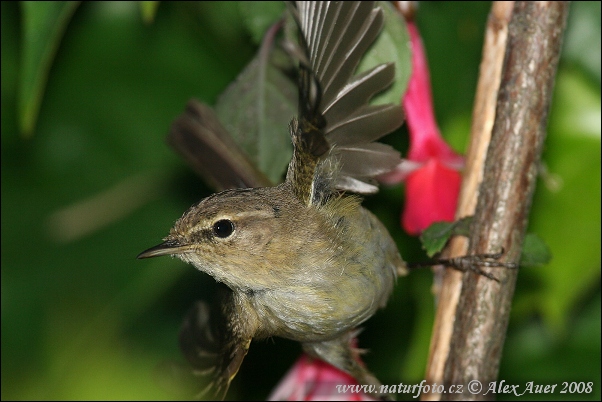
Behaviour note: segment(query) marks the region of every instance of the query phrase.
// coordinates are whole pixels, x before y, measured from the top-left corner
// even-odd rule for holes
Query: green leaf
[[[139,4],[140,10],[142,17],[143,21],[147,24],[149,24],[153,22],[159,5],[159,1],[140,1]]]
[[[420,239],[423,247],[429,257],[433,257],[434,255],[442,250],[452,234],[453,223],[445,222],[437,222],[432,224],[422,232]]]
[[[520,261],[520,265],[524,267],[533,267],[542,266],[550,262],[552,255],[546,243],[539,237],[535,234],[529,232],[525,237],[522,248]]]
[[[385,22],[383,30],[372,46],[368,51],[360,63],[358,68],[358,72],[363,72],[383,63],[391,62],[395,62],[395,81],[391,87],[380,94],[377,94],[371,101],[372,104],[389,104],[387,103],[399,104],[404,93],[405,93],[411,72],[411,60],[410,41],[404,20],[389,2],[379,2],[379,6],[383,9]]]
[[[40,107],[49,71],[55,54],[60,42],[61,38],[70,19],[79,2],[50,2],[21,2],[22,15],[23,37],[21,60],[21,71],[19,83],[18,98],[19,123],[21,132],[26,136],[32,136]]]
[[[275,67],[262,58],[260,51],[258,54],[237,78],[235,82],[229,86],[219,98],[215,108],[220,120],[229,133],[260,169],[272,182],[277,183],[281,181],[281,177],[292,156],[292,146],[286,130],[289,122],[296,112],[296,87],[294,83]]]
[[[572,2],[568,19],[568,25],[573,29],[568,29],[564,38],[563,57],[569,60],[576,62],[587,70],[588,74],[596,78],[599,86],[601,78],[601,59],[600,55],[601,41],[601,2]]]
[[[265,1],[246,2],[239,2],[239,6],[243,22],[245,26],[250,33],[254,42],[260,44],[267,29],[279,19],[283,17],[283,13],[285,6],[283,2]]]
[[[426,229],[423,232],[420,237],[423,247],[429,257],[432,257],[443,249],[451,236],[456,235],[467,236],[469,232],[469,228],[472,220],[472,216],[469,216],[454,222],[436,222],[432,224]]]
[[[583,74],[573,69],[561,69],[558,74],[552,108],[550,115],[549,132],[542,159],[548,173],[537,184],[528,230],[541,236],[552,251],[554,258],[543,270],[524,270],[533,282],[541,284],[525,296],[516,300],[517,311],[521,311],[525,314],[540,314],[548,326],[559,335],[569,329],[576,304],[600,282],[600,243],[601,239],[600,220],[601,189],[600,112],[600,89],[597,82],[585,78]]]

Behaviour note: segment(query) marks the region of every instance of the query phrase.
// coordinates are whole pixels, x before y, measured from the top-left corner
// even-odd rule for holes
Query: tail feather
[[[389,170],[385,167],[390,163],[396,161],[396,156],[393,148],[388,145],[380,143],[369,143],[361,146],[353,147],[345,147],[341,148],[341,163],[346,167],[347,175],[358,178],[367,178],[382,174]],[[356,163],[357,160],[361,160],[366,163]]]
[[[367,103],[377,93],[383,90],[394,81],[395,67],[393,63],[388,63],[379,65],[369,70],[357,75],[343,87],[336,97],[327,104],[323,99],[323,112],[327,121],[337,122],[355,111]]]
[[[388,104],[386,105],[365,105],[354,113],[338,121],[335,126],[328,130],[326,137],[331,144],[339,146],[370,143],[382,137],[384,132],[390,132],[399,127],[400,114],[397,105]]]
[[[393,63],[382,64],[360,74],[354,75],[360,61],[382,30],[384,23],[383,11],[372,2],[297,2],[293,12],[301,30],[300,46],[305,56],[301,59],[300,88],[299,127],[311,127],[311,133],[305,133],[303,129],[291,132],[292,136],[303,137],[321,135],[332,148],[331,152],[313,156],[313,160],[320,158],[336,158],[337,163],[315,164],[314,178],[333,179],[332,190],[346,190],[361,193],[373,193],[378,189],[371,177],[392,170],[400,161],[400,156],[393,148],[373,142],[398,128],[404,122],[401,106],[392,104],[375,106],[368,104],[371,98],[391,85],[395,75],[395,67]],[[304,200],[314,199],[308,187],[299,192]],[[295,149],[294,159],[308,161],[307,155],[302,155],[302,149]],[[316,170],[326,168],[337,169],[333,174],[323,174]],[[312,174],[306,168],[302,174]]]

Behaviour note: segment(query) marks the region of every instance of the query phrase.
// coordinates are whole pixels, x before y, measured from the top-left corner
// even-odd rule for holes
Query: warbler
[[[205,304],[199,304],[183,329],[181,342],[190,352],[191,362],[200,364],[211,358],[210,374],[216,395],[223,397],[239,369],[253,339],[277,336],[301,342],[304,351],[354,376],[360,384],[380,385],[379,381],[357,361],[356,350],[349,344],[357,327],[385,305],[393,289],[398,274],[405,272],[405,264],[386,228],[373,214],[361,206],[361,198],[351,193],[368,194],[378,191],[373,176],[389,171],[399,163],[401,156],[391,147],[374,141],[398,128],[404,122],[400,105],[369,105],[371,98],[391,85],[395,75],[394,63],[383,64],[354,76],[358,63],[383,28],[383,11],[372,2],[300,2],[290,8],[300,32],[298,45],[289,45],[289,51],[299,60],[299,111],[288,126],[294,149],[284,183],[273,187],[234,189],[211,195],[190,208],[176,223],[162,243],[141,253],[138,259],[172,254],[228,286],[228,291],[218,310],[211,312]]]

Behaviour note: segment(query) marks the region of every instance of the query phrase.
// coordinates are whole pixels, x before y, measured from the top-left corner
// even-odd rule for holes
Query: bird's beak
[[[189,251],[189,247],[186,246],[175,240],[168,240],[160,244],[150,248],[144,251],[137,256],[138,259],[141,259],[167,255],[181,254]]]

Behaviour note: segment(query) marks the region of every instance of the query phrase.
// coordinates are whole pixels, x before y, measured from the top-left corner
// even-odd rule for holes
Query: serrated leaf
[[[266,31],[277,19],[282,17],[285,7],[284,2],[262,1],[254,1],[252,2],[239,2],[239,7],[243,21],[253,40],[256,44],[260,44]]]
[[[423,247],[429,257],[433,257],[436,254],[442,251],[450,237],[455,235],[468,236],[470,226],[473,216],[468,216],[454,222],[435,222],[422,232],[420,239]]]
[[[404,93],[405,93],[411,73],[411,59],[410,40],[404,20],[389,2],[379,2],[379,6],[383,9],[384,15],[384,26],[383,30],[372,46],[368,51],[360,63],[358,68],[358,72],[366,71],[375,66],[384,63],[391,62],[395,62],[395,80],[391,88],[377,95],[372,99],[371,104],[386,104],[388,103],[399,104]]]
[[[31,136],[35,126],[45,87],[49,70],[65,29],[71,17],[79,2],[54,2],[21,2],[23,32],[20,74],[18,94],[18,102],[19,124],[21,132],[26,136]]]
[[[235,82],[228,87],[220,97],[215,107],[217,113],[224,126],[239,145],[271,181],[277,183],[281,181],[281,177],[292,156],[292,147],[287,130],[288,124],[296,112],[296,85],[281,72],[270,64],[261,60],[260,51],[237,78]]]
[[[543,266],[551,261],[552,255],[546,243],[534,233],[527,233],[524,239],[521,254],[520,265],[524,267],[532,267]]]

